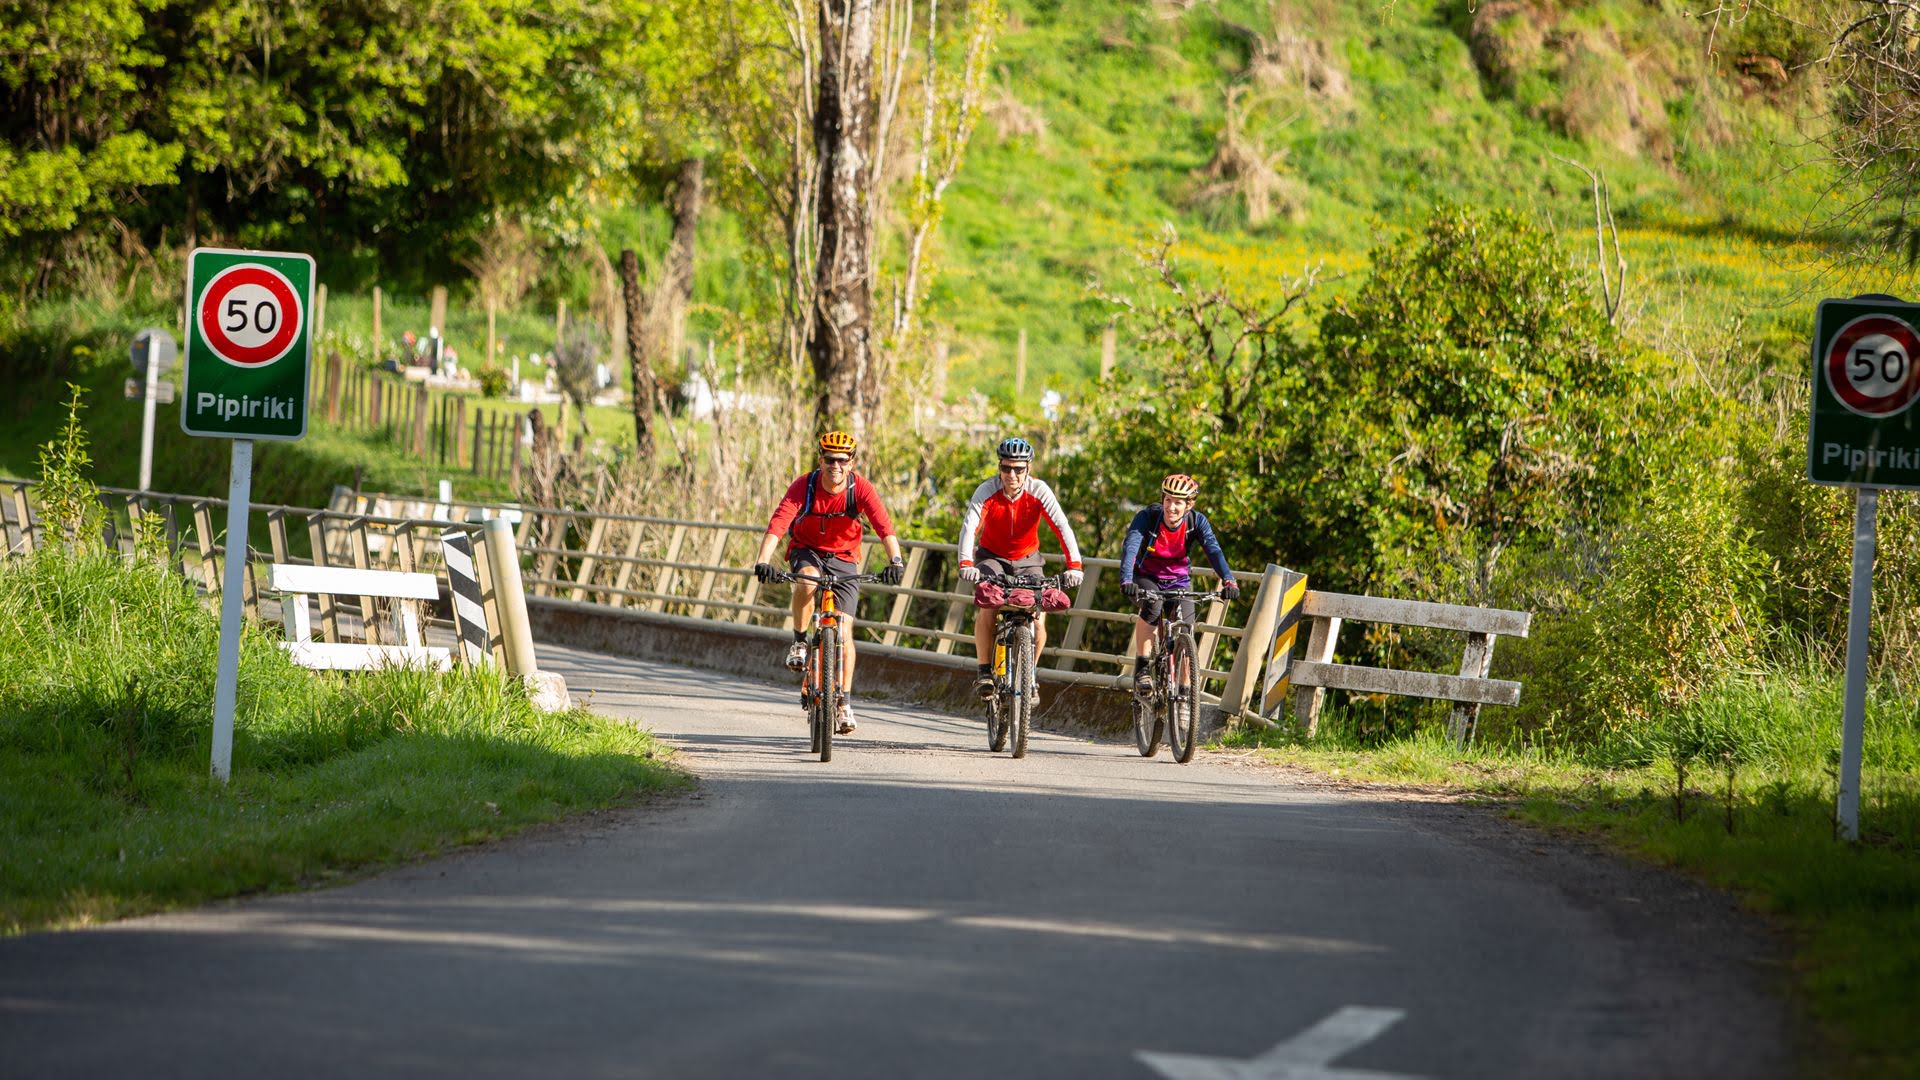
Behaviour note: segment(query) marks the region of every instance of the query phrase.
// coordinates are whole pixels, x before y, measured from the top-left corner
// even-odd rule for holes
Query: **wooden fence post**
[[[623,553],[624,557],[618,570],[613,587],[615,591],[609,594],[611,606],[622,607],[628,603],[628,599],[622,590],[628,589],[636,564],[633,560],[637,557],[647,528],[644,522],[632,522],[633,526]]]
[[[568,597],[576,601],[585,600],[599,560],[601,545],[604,539],[608,522],[605,517],[595,517],[590,527],[583,557],[574,574],[575,585]]]
[[[368,524],[366,517],[362,516],[354,518],[348,525],[352,558],[357,569],[366,570],[372,568],[370,548],[367,532]],[[367,644],[379,644],[381,638],[372,596],[359,597],[361,608],[360,615],[364,638]]]
[[[342,359],[338,353],[329,353],[326,376],[325,403],[325,415],[329,424],[338,424],[340,416],[341,371]]]
[[[688,613],[694,617],[703,617],[708,606],[705,602],[711,598],[718,572],[714,567],[721,565],[727,543],[730,537],[730,530],[716,527],[713,541],[709,544],[702,561],[710,567],[704,572],[694,598],[701,602],[691,608]]]
[[[1064,650],[1076,650],[1081,648],[1088,619],[1086,612],[1092,609],[1099,581],[1104,568],[1095,564],[1083,568],[1083,579],[1073,598],[1068,628],[1060,646]],[[1077,671],[1077,661],[1063,655],[1056,655],[1052,665],[1055,670]]]
[[[428,449],[427,431],[430,395],[426,386],[422,384],[416,387],[416,399],[414,417],[412,445],[414,456],[425,459]]]
[[[1315,615],[1311,621],[1308,644],[1302,659],[1313,663],[1327,663],[1332,661],[1342,619],[1333,617]],[[1324,688],[1299,686],[1295,688],[1294,707],[1297,723],[1301,725],[1305,735],[1310,738],[1316,734],[1319,715],[1325,696]]]
[[[678,561],[688,528],[685,524],[676,524],[670,534],[668,545],[663,560],[669,563]],[[677,568],[670,566],[660,567],[660,574],[656,577],[653,592],[664,595],[670,595],[677,575]],[[656,599],[650,602],[650,609],[656,611],[664,611],[667,601],[663,599]]]
[[[1462,677],[1481,679],[1487,678],[1492,659],[1494,636],[1487,633],[1469,633],[1459,673]],[[1476,732],[1477,720],[1481,706],[1477,703],[1455,703],[1451,711],[1449,733],[1456,750],[1464,750],[1469,746]]]
[[[467,421],[466,398],[462,396],[452,396],[454,420],[453,421],[452,445],[453,467],[458,468],[465,467],[467,455]]]
[[[373,306],[372,313],[372,337],[371,348],[373,361],[377,366],[384,358],[382,323],[382,289],[376,285],[372,291]]]
[[[901,585],[902,590],[915,589],[926,557],[926,548],[914,546],[907,554]],[[888,622],[897,625],[904,625],[913,597],[908,593],[903,591],[894,597],[889,609]],[[895,645],[900,637],[900,630],[889,629],[883,633],[882,643],[889,646]]]

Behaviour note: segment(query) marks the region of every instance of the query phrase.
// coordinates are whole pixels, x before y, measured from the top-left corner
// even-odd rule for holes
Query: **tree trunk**
[[[665,264],[662,288],[668,290],[668,355],[677,356],[681,351],[686,310],[692,299],[697,225],[702,208],[704,181],[704,158],[691,158],[681,161],[672,196],[673,233]]]
[[[816,314],[808,346],[817,384],[816,410],[822,423],[848,423],[858,429],[879,400],[879,388],[871,341],[872,291],[868,253],[871,205],[865,183],[872,140],[873,0],[819,0],[821,48],[814,136],[822,175],[817,204]]]
[[[626,340],[623,344],[629,357],[632,386],[631,404],[640,461],[651,460],[655,446],[652,426],[656,389],[645,337],[647,324],[647,302],[641,285],[638,259],[632,248],[621,251],[619,264],[626,315]]]

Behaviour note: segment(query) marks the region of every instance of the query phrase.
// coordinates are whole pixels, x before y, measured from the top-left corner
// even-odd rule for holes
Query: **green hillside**
[[[1625,315],[1638,335],[1657,342],[1677,328],[1690,343],[1745,312],[1784,335],[1804,332],[1806,266],[1818,252],[1795,239],[1824,182],[1817,170],[1791,171],[1792,117],[1808,109],[1803,85],[1761,83],[1736,71],[1733,59],[1778,53],[1788,66],[1808,44],[1763,13],[1721,36],[1709,62],[1701,23],[1673,4],[1528,2],[1468,6],[1465,2],[1338,3],[1310,0],[1181,4],[1016,2],[998,56],[999,76],[946,220],[933,313],[959,337],[952,385],[997,388],[1010,378],[1018,330],[1030,334],[1030,379],[1072,384],[1097,371],[1099,334],[1111,311],[1088,291],[1088,281],[1124,282],[1134,247],[1171,221],[1187,242],[1186,254],[1255,293],[1318,262],[1329,276],[1356,271],[1379,239],[1444,200],[1514,208],[1551,225],[1591,261],[1593,214],[1588,179],[1553,155],[1599,168],[1607,178],[1629,272]],[[1236,161],[1259,163],[1222,178],[1207,170],[1224,141],[1231,92]],[[1248,192],[1269,202],[1265,220],[1250,221]]]

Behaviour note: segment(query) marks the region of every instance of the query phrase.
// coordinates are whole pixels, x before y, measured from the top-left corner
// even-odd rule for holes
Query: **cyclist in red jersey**
[[[859,518],[864,513],[885,545],[890,562],[880,574],[884,583],[897,586],[904,573],[904,562],[893,523],[871,484],[853,470],[857,440],[849,433],[834,430],[820,437],[819,469],[796,478],[773,513],[756,558],[754,573],[764,583],[773,574],[772,553],[782,537],[791,537],[786,555],[793,573],[811,578],[841,579],[859,573],[858,557],[864,533]],[[856,729],[850,701],[856,656],[852,629],[858,596],[857,583],[837,580],[831,585],[841,617],[838,623],[844,664],[836,730],[843,735]],[[800,671],[805,662],[804,635],[812,620],[816,589],[800,586],[792,591],[793,641],[786,659],[787,667]]]
[[[988,700],[996,693],[992,670],[996,613],[1006,600],[998,588],[980,581],[982,573],[1005,576],[1039,576],[1043,563],[1039,551],[1038,526],[1043,519],[1058,538],[1068,566],[1061,579],[1066,588],[1078,587],[1082,579],[1082,562],[1073,530],[1049,486],[1029,474],[1034,448],[1023,438],[1011,437],[998,444],[999,475],[980,484],[966,506],[958,547],[961,581],[975,586],[975,636],[978,671],[975,687],[977,695]],[[1065,595],[1049,589],[1054,595],[1041,597],[1043,610],[1056,610],[1068,606]],[[1035,619],[1035,663],[1045,643],[1045,618]]]

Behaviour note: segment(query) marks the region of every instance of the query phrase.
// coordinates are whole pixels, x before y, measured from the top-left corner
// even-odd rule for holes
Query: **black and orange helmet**
[[[819,448],[821,453],[838,453],[853,454],[857,447],[857,438],[849,432],[835,430],[827,432],[819,438]]]
[[[1161,487],[1163,495],[1189,499],[1197,498],[1200,488],[1199,482],[1192,476],[1185,474],[1170,474],[1164,478]]]

